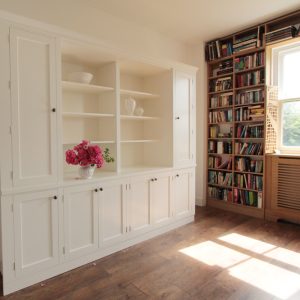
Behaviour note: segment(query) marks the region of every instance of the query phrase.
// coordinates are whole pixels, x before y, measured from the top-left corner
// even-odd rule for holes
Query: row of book
[[[229,122],[232,122],[232,109],[228,109],[230,110],[213,111],[209,112],[209,123]]]
[[[245,107],[241,107],[235,110],[235,121],[250,121],[248,120],[257,121],[264,121],[264,109],[263,105],[257,105],[255,106]]]
[[[235,104],[238,105],[250,104],[254,104],[258,102],[264,102],[265,96],[265,90],[263,89],[257,89],[253,90],[250,90],[241,92],[236,95],[235,100]]]
[[[220,79],[210,81],[209,87],[209,91],[212,92],[216,92],[225,91],[231,89],[232,89],[232,79],[229,75],[229,77],[219,78]]]
[[[236,171],[245,172],[262,173],[263,171],[263,160],[257,160],[247,157],[239,157],[235,158],[235,169]]]
[[[242,87],[254,85],[263,84],[264,82],[265,77],[264,76],[264,70],[257,70],[259,71],[250,72],[236,75],[236,86],[237,88]]]
[[[271,32],[266,33],[265,37],[266,43],[267,44],[269,44],[283,40],[295,37],[297,35],[298,31],[296,27],[291,25],[283,28],[278,29]]]
[[[233,203],[237,204],[241,204],[243,205],[256,207],[261,208],[262,206],[262,192],[247,191],[243,190],[234,189],[233,196]]]
[[[231,106],[233,102],[233,94],[231,93],[225,93],[221,95],[212,96],[210,99],[210,108],[218,108],[222,107]]]
[[[233,61],[231,60],[228,60],[221,62],[215,66],[212,67],[211,76],[216,76],[228,74],[233,72]]]
[[[235,188],[236,187],[248,189],[251,189],[261,191],[263,188],[263,177],[258,175],[248,174],[235,174],[234,181]]]
[[[222,188],[214,187],[209,186],[208,189],[208,197],[216,199],[225,201],[232,202],[232,190],[230,189],[226,189]]]
[[[262,125],[255,125],[249,124],[251,125],[238,125],[236,128],[236,137],[239,138],[263,138],[264,136],[264,126]]]
[[[236,53],[241,51],[248,50],[253,48],[260,47],[262,43],[262,41],[263,27],[259,26],[258,26],[257,30],[247,34],[244,34],[237,38],[236,39],[233,45],[233,52]]]
[[[263,144],[261,143],[248,143],[236,142],[235,145],[235,152],[236,154],[245,155],[263,155]]]
[[[240,71],[253,68],[260,66],[263,66],[265,63],[265,57],[264,52],[257,52],[259,53],[254,53],[254,54],[241,57],[238,57],[234,59],[234,65],[235,71]]]
[[[232,43],[229,39],[229,41],[223,41],[217,40],[206,44],[205,51],[206,62],[207,61],[209,61],[214,60],[219,58],[228,56],[232,55],[233,51]]]
[[[208,147],[208,151],[209,153],[220,154],[232,154],[232,144],[231,142],[221,141],[215,142],[217,141],[209,141]]]
[[[223,186],[231,186],[232,184],[232,173],[226,172],[213,171],[209,171],[208,174],[208,183],[211,184],[215,184]]]
[[[208,168],[221,169],[226,170],[224,169],[231,170],[232,168],[232,158],[224,159],[222,162],[222,157],[218,157],[210,156],[208,158]]]

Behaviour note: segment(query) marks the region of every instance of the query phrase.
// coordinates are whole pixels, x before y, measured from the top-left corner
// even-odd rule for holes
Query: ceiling
[[[112,15],[140,25],[161,33],[179,41],[189,44],[194,44],[234,32],[273,18],[300,8],[300,0],[86,0],[85,3],[89,3],[93,8],[101,10]]]

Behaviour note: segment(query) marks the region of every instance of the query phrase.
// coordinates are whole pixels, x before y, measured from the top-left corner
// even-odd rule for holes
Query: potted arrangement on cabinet
[[[89,179],[93,176],[95,168],[101,168],[105,163],[109,163],[114,162],[114,158],[110,156],[108,147],[103,150],[97,145],[92,145],[88,140],[83,140],[81,143],[66,151],[66,163],[73,165],[79,165],[79,177],[85,179]]]

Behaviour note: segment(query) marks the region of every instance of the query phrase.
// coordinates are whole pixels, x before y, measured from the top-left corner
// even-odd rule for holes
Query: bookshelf
[[[278,42],[295,38],[300,36],[300,10],[291,13],[247,29],[206,43],[205,50],[207,64],[208,96],[208,104],[207,117],[208,121],[207,160],[207,205],[216,207],[260,218],[264,218],[265,200],[265,154],[268,147],[266,136],[266,119],[267,111],[266,100],[267,96],[266,77],[266,46]]]

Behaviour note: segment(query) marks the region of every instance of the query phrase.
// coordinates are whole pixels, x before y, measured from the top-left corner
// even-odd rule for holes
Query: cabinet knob
[[[56,112],[56,108],[52,108],[52,112]]]
[[[56,200],[57,200],[57,196],[54,196],[53,199]]]
[[[98,190],[103,191],[103,188],[102,187]]]
[[[93,190],[96,192],[98,192],[98,189]]]
[[[175,120],[179,120],[181,118],[179,117],[175,117]]]
[[[179,177],[179,174],[176,174],[176,177]]]
[[[153,180],[157,181],[159,179],[156,178]]]
[[[152,183],[155,179],[153,178],[151,179]]]

